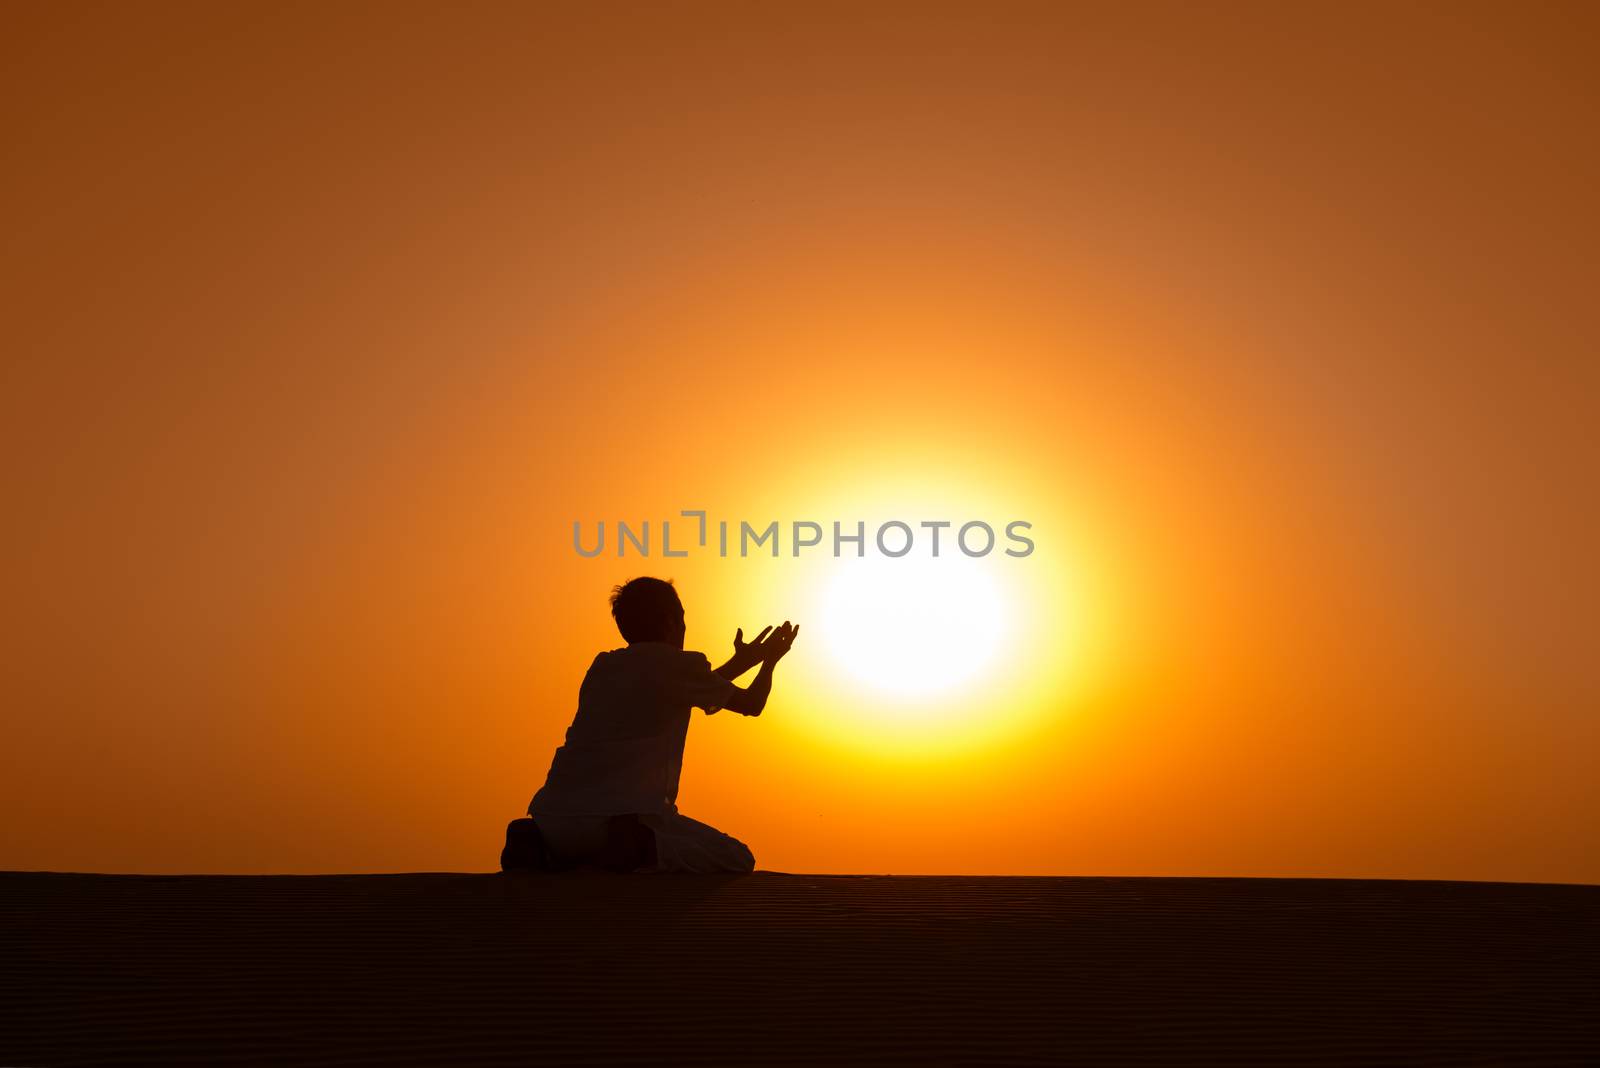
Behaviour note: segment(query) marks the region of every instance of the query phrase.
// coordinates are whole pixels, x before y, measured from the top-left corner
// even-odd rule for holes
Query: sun
[[[847,559],[838,561],[820,596],[817,630],[833,662],[854,681],[883,697],[914,698],[942,697],[980,683],[1005,642],[1010,624],[1000,587],[986,562],[958,556],[910,557]]]

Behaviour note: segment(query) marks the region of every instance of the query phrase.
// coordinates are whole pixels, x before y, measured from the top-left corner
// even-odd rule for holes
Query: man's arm
[[[752,642],[747,643],[743,641],[742,628],[737,628],[734,643],[734,654],[722,665],[713,670],[716,674],[729,681],[733,681],[761,662],[764,641],[773,628],[769,626],[761,631]]]
[[[741,662],[740,658],[737,654],[732,656],[722,665],[714,669],[715,674],[729,681],[733,681],[748,671],[754,664]]]
[[[774,665],[772,661],[763,661],[759,671],[748,687],[734,687],[724,707],[739,714],[750,716],[759,716],[765,705],[770,694]]]
[[[761,669],[747,688],[734,687],[724,707],[743,715],[758,716],[764,708],[770,693],[775,665],[789,650],[799,629],[786,622],[769,638],[763,642],[759,640]],[[736,650],[740,647],[736,638]]]

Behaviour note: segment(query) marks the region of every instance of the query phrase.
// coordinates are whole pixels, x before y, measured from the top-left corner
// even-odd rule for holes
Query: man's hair
[[[682,604],[670,580],[663,580],[651,577],[638,577],[614,587],[610,597],[611,612],[622,636],[627,642],[664,640],[674,628],[682,610]]]

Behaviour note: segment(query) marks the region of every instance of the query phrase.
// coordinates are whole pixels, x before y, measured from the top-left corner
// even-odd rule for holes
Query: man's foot
[[[524,817],[511,821],[507,828],[505,845],[500,856],[501,870],[506,872],[523,871],[551,871],[551,858],[543,839],[533,819]]]

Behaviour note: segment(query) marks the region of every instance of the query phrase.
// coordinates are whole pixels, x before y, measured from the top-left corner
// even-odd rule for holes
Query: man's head
[[[681,649],[685,634],[684,611],[682,604],[671,582],[651,577],[639,577],[615,587],[610,598],[611,612],[622,636],[629,643],[648,641],[665,642]]]

